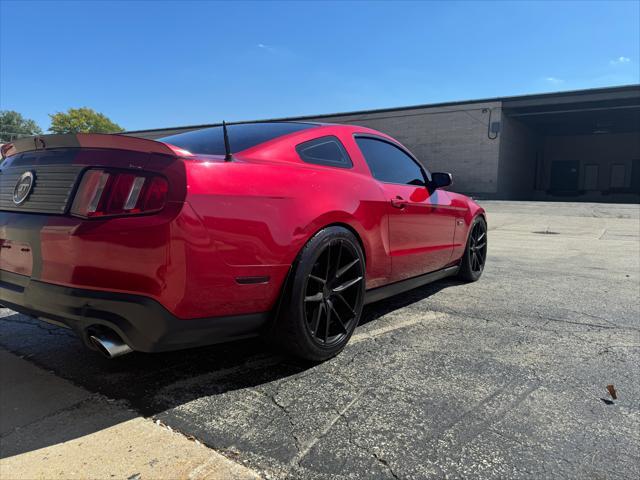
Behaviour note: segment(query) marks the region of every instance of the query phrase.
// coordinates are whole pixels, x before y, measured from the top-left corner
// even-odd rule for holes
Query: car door
[[[429,180],[427,172],[421,167],[415,159],[397,145],[380,137],[358,135],[356,141],[374,178],[378,181],[388,200],[387,214],[388,220],[389,249],[392,263],[392,282],[416,276],[443,268],[450,260],[453,249],[454,234],[457,211],[450,208],[451,200],[446,192],[442,190],[429,191],[427,184]]]

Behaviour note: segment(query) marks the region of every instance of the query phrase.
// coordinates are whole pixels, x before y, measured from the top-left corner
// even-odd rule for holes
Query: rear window
[[[308,123],[282,122],[270,122],[268,123],[254,123],[227,125],[230,148],[233,153],[242,151],[281,136],[315,127],[316,125]],[[215,127],[191,131],[160,138],[156,140],[168,143],[197,154],[225,155],[223,128]]]

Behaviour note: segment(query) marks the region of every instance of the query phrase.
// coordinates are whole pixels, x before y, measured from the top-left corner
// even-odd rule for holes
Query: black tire
[[[365,290],[365,268],[364,255],[357,239],[347,228],[332,226],[323,229],[313,236],[303,248],[295,262],[284,294],[272,336],[284,348],[297,357],[313,361],[324,361],[338,354],[347,344],[361,317]]]
[[[458,275],[460,279],[466,282],[475,282],[480,278],[483,272],[486,260],[487,250],[487,224],[483,217],[476,217],[473,222],[469,230],[469,234],[464,254],[461,260],[460,269]]]

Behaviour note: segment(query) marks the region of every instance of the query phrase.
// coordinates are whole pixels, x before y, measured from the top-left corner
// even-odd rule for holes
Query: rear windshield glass
[[[229,125],[227,127],[231,152],[239,152],[284,135],[315,127],[316,125],[308,123],[282,122],[270,122],[268,123],[253,123]],[[197,154],[225,155],[223,128],[215,127],[191,131],[160,138],[156,140],[171,144]]]

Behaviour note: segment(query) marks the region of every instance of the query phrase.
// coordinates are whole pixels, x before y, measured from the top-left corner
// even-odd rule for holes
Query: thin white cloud
[[[564,80],[556,77],[550,76],[549,77],[545,77],[545,81],[546,81],[553,84],[560,84],[564,82]]]
[[[257,47],[263,50],[267,51],[271,53],[275,53],[277,52],[276,48],[273,47],[269,45],[261,43],[259,43],[258,42]]]
[[[266,52],[265,55],[269,55],[283,59],[288,59],[290,60],[295,58],[296,54],[292,51],[285,45],[279,45],[275,46],[270,44],[258,43],[254,46],[261,51]]]
[[[620,56],[610,61],[610,64],[613,65],[617,65],[626,64],[631,62],[631,59],[628,57],[622,56]]]

